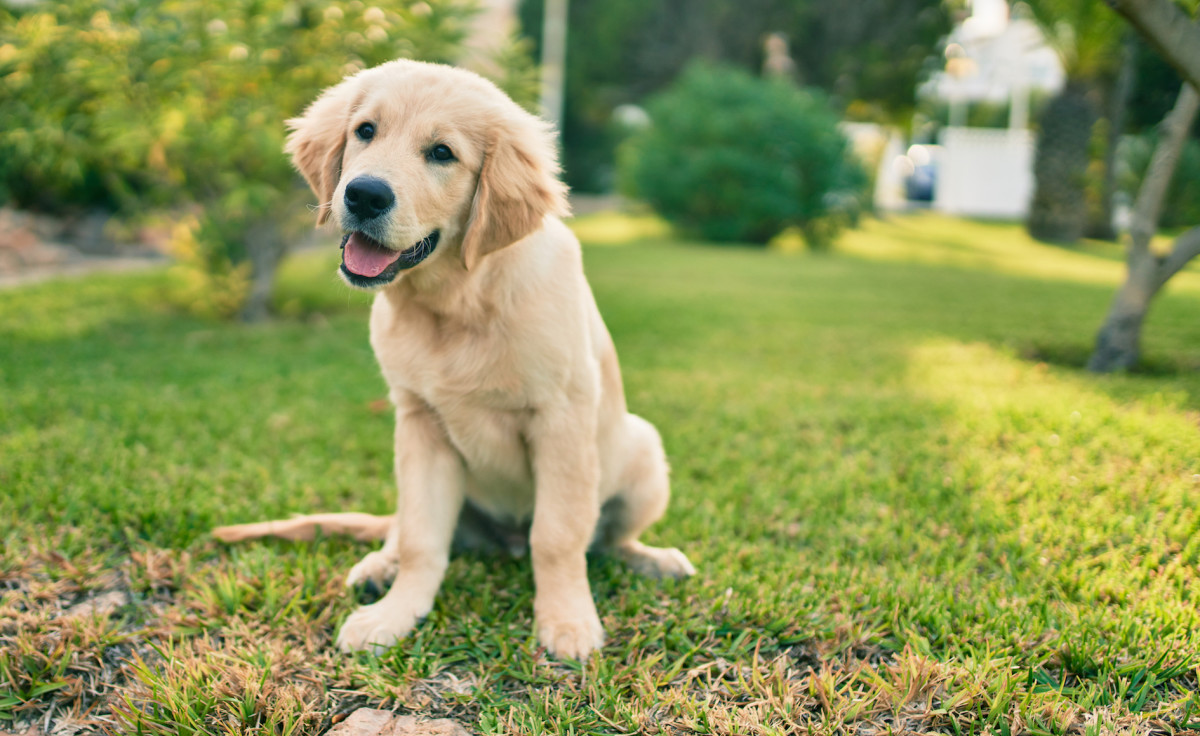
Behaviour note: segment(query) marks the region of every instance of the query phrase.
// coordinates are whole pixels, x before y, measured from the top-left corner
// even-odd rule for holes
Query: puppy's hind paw
[[[635,572],[649,577],[678,579],[692,576],[697,572],[684,553],[676,548],[661,548],[648,546],[635,541],[626,544],[617,549],[617,553]]]

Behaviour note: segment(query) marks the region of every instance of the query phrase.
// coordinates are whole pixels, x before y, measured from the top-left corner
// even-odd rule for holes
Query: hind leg
[[[664,514],[669,500],[669,470],[660,436],[652,424],[631,413],[625,417],[627,435],[624,444],[624,465],[619,478],[620,491],[614,498],[610,517],[604,520],[604,546],[640,574],[658,578],[681,578],[695,574],[695,569],[684,553],[677,549],[652,547],[637,541],[640,534]]]

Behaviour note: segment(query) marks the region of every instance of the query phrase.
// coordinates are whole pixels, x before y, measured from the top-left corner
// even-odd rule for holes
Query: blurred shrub
[[[853,220],[860,210],[867,176],[852,158],[848,143],[837,127],[838,118],[820,93],[800,90],[785,82],[763,80],[733,69],[699,65],[689,68],[672,88],[652,99],[648,107],[652,123],[622,148],[619,173],[623,190],[647,202],[668,221],[711,240],[764,243],[790,226],[798,227],[812,248],[828,247],[842,226]]]
[[[277,222],[298,181],[282,151],[285,119],[297,115],[324,88],[355,71],[399,56],[448,62],[460,51],[465,19],[473,12],[471,0],[426,0],[381,8],[362,2],[340,3],[314,0],[68,0],[0,10],[0,199],[43,211],[95,205],[135,214],[149,208],[198,204],[204,213],[193,220],[196,232],[176,239],[189,261],[221,282],[241,264],[251,263],[254,281],[274,270],[274,262],[263,246],[278,247],[279,237],[252,233],[250,226]]]
[[[148,3],[137,0],[71,0],[0,12],[0,53],[0,187],[18,205],[48,208],[96,203],[137,207],[202,199],[244,186],[274,188],[293,179],[282,152],[283,120],[299,113],[320,91],[352,71],[400,56],[448,61],[460,47],[465,0],[423,2],[386,11],[363,4],[284,0],[182,0]]]
[[[222,236],[213,219],[205,214],[203,223],[196,215],[182,218],[172,231],[170,248],[178,263],[171,269],[173,295],[179,303],[193,313],[208,317],[228,318],[236,314],[245,302],[250,287],[251,265],[249,261],[235,263],[224,251]]]
[[[1193,138],[1186,143],[1167,194],[1160,222],[1163,228],[1193,227],[1200,224],[1200,142]],[[1130,202],[1135,201],[1142,180],[1149,166],[1157,140],[1157,133],[1124,137],[1118,149],[1118,188],[1129,197]]]
[[[484,66],[491,71],[481,71],[486,76],[518,104],[533,114],[539,114],[540,80],[540,68],[535,60],[533,44],[529,39],[513,34],[492,52],[491,64]]]

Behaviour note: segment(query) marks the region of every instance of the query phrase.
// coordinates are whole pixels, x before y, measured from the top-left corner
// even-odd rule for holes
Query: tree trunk
[[[1097,335],[1095,350],[1088,362],[1088,369],[1098,373],[1130,369],[1139,359],[1141,326],[1151,301],[1164,284],[1200,251],[1200,226],[1188,231],[1177,239],[1168,255],[1159,257],[1151,248],[1151,240],[1156,232],[1167,190],[1200,105],[1200,97],[1192,86],[1185,83],[1174,107],[1162,123],[1163,131],[1135,203],[1131,227],[1131,241],[1127,257],[1128,277],[1115,297],[1105,321]]]
[[[1070,80],[1063,91],[1049,103],[1042,117],[1034,165],[1035,187],[1027,225],[1030,235],[1039,240],[1068,243],[1078,240],[1083,234],[1087,218],[1087,204],[1085,192],[1085,177],[1089,159],[1088,151],[1092,130],[1098,116],[1085,84]]]
[[[1154,293],[1153,284],[1158,266],[1153,259],[1143,259],[1135,263],[1130,259],[1127,279],[1117,292],[1104,323],[1097,334],[1095,347],[1087,365],[1088,369],[1095,372],[1108,372],[1128,370],[1135,365],[1140,355],[1140,334],[1145,315]]]
[[[247,322],[257,322],[266,319],[270,315],[269,302],[278,265],[286,251],[286,244],[278,226],[272,218],[268,217],[257,224],[250,227],[246,234],[246,249],[251,265],[251,283],[246,302],[239,315],[241,320]]]

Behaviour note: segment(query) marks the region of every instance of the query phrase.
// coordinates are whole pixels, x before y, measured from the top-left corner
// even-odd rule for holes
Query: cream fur
[[[558,181],[552,130],[476,74],[438,65],[398,60],[360,73],[325,92],[292,126],[287,149],[321,201],[319,221],[345,222],[345,183],[364,173],[387,181],[396,195],[396,206],[387,216],[385,245],[401,251],[436,229],[442,237],[433,255],[377,291],[370,318],[371,342],[396,408],[395,467],[398,489],[397,513],[388,519],[357,514],[331,514],[217,529],[214,534],[227,542],[267,535],[310,539],[316,529],[384,539],[384,544],[352,569],[346,583],[392,583],[382,600],[356,610],[344,623],[337,639],[344,650],[387,647],[407,634],[431,608],[455,540],[473,546],[484,537],[512,539],[504,530],[527,529],[536,586],[535,611],[539,640],[556,656],[583,658],[603,643],[603,632],[587,581],[585,554],[592,545],[613,551],[642,574],[679,577],[695,573],[681,551],[644,546],[636,537],[664,513],[669,496],[668,470],[659,435],[651,424],[627,412],[615,350],[583,274],[579,243],[559,218],[566,213],[565,187]],[[458,160],[452,165],[433,165],[422,152],[435,143],[448,144]],[[364,120],[377,125],[376,137],[366,144],[352,133]]]

